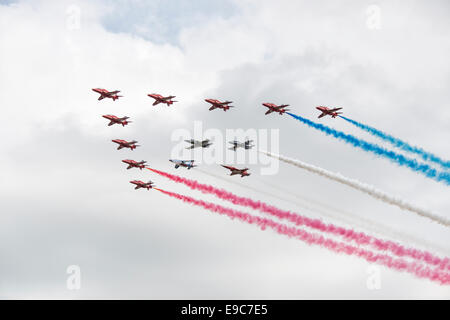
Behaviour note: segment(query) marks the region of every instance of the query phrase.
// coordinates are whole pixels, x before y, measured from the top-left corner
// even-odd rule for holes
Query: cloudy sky
[[[373,185],[448,218],[450,213],[449,187],[315,131],[286,116],[265,115],[261,102],[289,103],[293,112],[314,120],[317,116],[316,105],[341,106],[349,117],[382,129],[449,160],[450,42],[449,2],[445,1],[339,1],[190,1],[0,1],[0,94],[2,150],[0,156],[0,298],[139,298],[160,299],[203,298],[218,299],[389,298],[450,298],[450,288],[379,266],[380,288],[372,291],[367,284],[373,270],[370,264],[355,257],[340,255],[184,204],[153,190],[133,190],[130,179],[152,180],[161,188],[232,206],[187,189],[148,171],[126,170],[121,159],[147,160],[152,167],[186,176],[313,217],[340,224],[450,256],[450,236],[448,229],[328,180],[280,163],[274,175],[261,175],[266,158],[248,165],[253,175],[244,179],[226,176],[226,170],[216,164],[201,163],[199,170],[176,169],[168,162],[179,142],[173,140],[177,132],[189,132],[194,139],[194,127],[200,123],[204,131],[224,133],[229,129],[278,130],[279,138],[273,146],[278,153],[314,164]],[[391,148],[340,119],[322,118],[320,122]],[[209,112],[205,97],[234,100],[235,108],[225,113],[220,110]],[[146,93],[176,94],[178,102],[170,107],[154,106]],[[67,289],[67,267],[74,265],[81,269],[81,287],[76,291]],[[90,90],[96,87],[121,90],[124,97],[114,102],[109,99],[97,101],[98,95]],[[108,126],[102,114],[128,115],[134,123],[126,127]],[[116,150],[111,138],[136,139],[141,146],[134,151]],[[225,145],[217,140],[214,146],[225,153]]]

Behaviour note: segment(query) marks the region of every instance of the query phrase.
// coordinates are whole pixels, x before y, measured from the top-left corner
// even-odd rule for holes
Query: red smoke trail
[[[450,274],[427,267],[420,263],[414,262],[408,262],[402,259],[397,259],[385,254],[379,254],[330,239],[325,238],[321,235],[310,233],[304,230],[293,227],[289,227],[266,218],[255,216],[219,205],[207,202],[157,188],[154,189],[172,197],[194,205],[202,207],[210,211],[225,215],[233,219],[237,219],[250,224],[255,224],[263,230],[270,228],[280,234],[296,238],[310,245],[317,245],[328,249],[337,253],[344,253],[348,255],[354,255],[364,259],[369,262],[373,263],[377,263],[398,271],[405,271],[414,274],[418,277],[423,278],[427,278],[442,285],[450,285]]]
[[[168,178],[176,182],[184,184],[192,189],[206,193],[213,194],[221,199],[229,201],[234,204],[248,207],[277,217],[281,219],[285,219],[298,225],[303,225],[325,232],[340,236],[348,240],[353,241],[360,245],[368,245],[378,250],[389,251],[400,257],[407,256],[437,267],[444,270],[450,270],[450,259],[438,257],[429,252],[403,246],[393,241],[380,239],[366,234],[332,224],[327,224],[318,219],[314,219],[288,211],[282,210],[270,205],[244,197],[238,196],[230,192],[208,185],[199,183],[195,181],[150,168],[146,168],[158,174]]]

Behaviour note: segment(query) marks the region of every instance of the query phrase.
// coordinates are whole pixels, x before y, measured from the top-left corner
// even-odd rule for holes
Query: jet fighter
[[[277,106],[276,104],[270,103],[263,103],[262,105],[268,108],[268,109],[265,114],[266,115],[267,115],[273,112],[277,112],[281,115],[287,111],[289,111],[290,110],[285,108],[289,106],[289,105],[286,104]]]
[[[188,169],[190,169],[194,167],[196,167],[196,165],[194,165],[194,160],[183,160],[169,159],[170,162],[175,163],[175,167],[176,169],[180,167],[180,166],[185,167]]]
[[[240,147],[246,149],[250,149],[255,146],[252,144],[253,140],[246,140],[246,141],[242,143],[236,140],[228,142],[233,145],[229,150],[237,151],[235,150]]]
[[[118,150],[122,149],[123,148],[129,148],[132,150],[139,146],[140,145],[136,145],[137,142],[139,142],[134,140],[129,142],[128,142],[124,140],[120,139],[115,139],[111,141],[119,145],[117,149]]]
[[[251,174],[247,172],[248,168],[240,169],[238,169],[234,167],[230,166],[222,165],[222,167],[229,169],[231,171],[230,176],[237,175],[241,175],[241,178],[245,176],[249,176]]]
[[[154,187],[153,186],[154,183],[151,181],[149,181],[146,183],[142,181],[138,180],[133,180],[129,182],[137,186],[133,189],[147,188],[145,189],[149,190]]]
[[[185,142],[187,142],[191,144],[192,145],[186,148],[187,149],[193,149],[198,147],[207,148],[212,144],[209,139],[204,140],[200,141],[192,139],[188,140],[185,140]]]
[[[99,88],[93,88],[92,90],[95,92],[99,93],[100,95],[98,99],[99,100],[101,100],[105,98],[110,98],[114,101],[120,97],[123,97],[119,95],[116,95],[120,92],[119,90],[111,91],[111,92],[105,89]]]
[[[209,109],[210,111],[218,108],[221,109],[223,109],[223,111],[227,111],[230,108],[235,107],[228,104],[234,103],[231,101],[226,101],[222,102],[216,99],[206,99],[204,100],[212,105]]]
[[[342,112],[338,112],[336,111],[343,109],[341,108],[333,108],[331,109],[327,107],[323,106],[320,106],[316,107],[316,109],[322,112],[318,117],[319,118],[321,118],[327,115],[329,115],[333,118],[335,118],[340,114],[342,114]]]
[[[137,162],[133,160],[125,159],[127,160],[122,160],[122,162],[128,164],[127,170],[133,168],[138,168],[142,170],[142,169],[146,167],[145,165],[146,161],[143,160],[139,162]]]
[[[111,126],[115,124],[120,124],[123,126],[124,126],[132,122],[133,121],[128,121],[129,117],[125,116],[126,117],[118,118],[117,116],[111,115],[103,115],[102,117],[106,119],[110,120],[108,126]]]
[[[169,106],[175,102],[178,102],[171,99],[175,98],[175,96],[169,96],[165,97],[159,94],[152,93],[154,94],[148,94],[148,96],[156,100],[153,102],[153,106],[157,105],[160,103],[164,103],[168,106]]]

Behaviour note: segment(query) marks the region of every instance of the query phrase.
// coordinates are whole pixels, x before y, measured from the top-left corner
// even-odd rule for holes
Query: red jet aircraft
[[[205,101],[213,105],[209,108],[210,111],[215,109],[217,108],[222,109],[225,111],[229,110],[227,109],[234,107],[232,106],[228,105],[232,103],[232,101],[219,102],[221,101],[214,99],[205,99]]]
[[[133,160],[125,159],[127,160],[122,160],[122,162],[128,164],[127,170],[133,168],[138,168],[142,170],[142,169],[146,167],[145,165],[146,161],[143,160],[139,162],[137,162]]]
[[[229,169],[231,171],[230,176],[235,175],[241,175],[241,178],[245,176],[249,176],[251,174],[247,172],[248,168],[240,169],[234,168],[236,167],[222,165],[222,167]]]
[[[116,94],[120,92],[121,91],[117,90],[109,92],[108,90],[99,88],[94,88],[93,91],[99,93],[100,95],[101,96],[97,99],[100,100],[101,100],[105,98],[110,98],[114,101],[120,97],[123,97],[119,95]]]
[[[323,106],[319,106],[315,108],[322,112],[318,117],[319,118],[321,118],[327,115],[330,115],[332,118],[336,118],[339,114],[342,114],[342,112],[335,112],[342,109],[343,108],[335,108],[331,109],[327,107]]]
[[[175,96],[171,96],[163,97],[162,95],[156,94],[152,93],[154,94],[148,94],[148,96],[154,99],[155,99],[153,106],[154,106],[160,103],[164,103],[168,105],[166,106],[169,106],[175,102],[178,102],[171,99],[175,98]]]
[[[128,142],[124,140],[120,139],[114,139],[116,140],[112,140],[112,142],[119,144],[117,150],[119,150],[123,148],[130,148],[131,150],[135,149],[135,148],[140,145],[136,145],[137,142],[139,142],[134,140],[129,142]]]
[[[129,182],[137,186],[133,189],[147,188],[145,189],[149,190],[154,187],[153,186],[154,183],[151,181],[150,181],[146,183],[142,181],[138,180],[133,180]]]
[[[102,117],[106,119],[110,120],[108,126],[111,126],[115,124],[120,124],[123,126],[124,126],[132,122],[133,121],[128,121],[126,120],[130,118],[126,116],[125,117],[119,118],[117,116],[111,115],[103,115]]]
[[[263,103],[262,105],[268,108],[269,110],[266,111],[265,115],[267,115],[273,112],[277,112],[281,115],[287,111],[289,111],[290,110],[285,108],[289,106],[290,105],[280,105],[278,106],[272,103]]]

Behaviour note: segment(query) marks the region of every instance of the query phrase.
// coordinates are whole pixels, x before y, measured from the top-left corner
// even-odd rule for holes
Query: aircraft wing
[[[185,166],[189,169],[197,166],[194,165],[194,160],[190,160],[188,161],[182,161],[183,165]]]
[[[325,116],[327,114],[323,112],[322,113],[322,114],[317,117],[320,118],[321,118]]]
[[[331,112],[334,112],[342,109],[342,107],[338,108],[334,108],[327,111]]]
[[[235,170],[237,169],[231,166],[222,165],[223,167],[228,169],[231,170]]]

